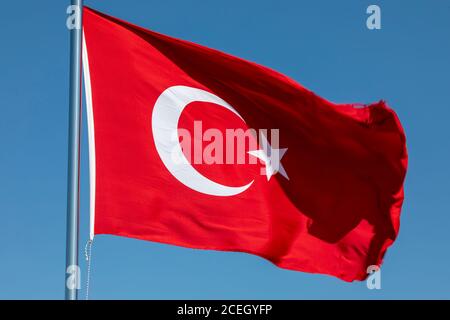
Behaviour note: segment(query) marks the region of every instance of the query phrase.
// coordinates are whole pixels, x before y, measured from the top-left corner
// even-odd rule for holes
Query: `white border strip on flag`
[[[90,76],[88,55],[87,50],[84,31],[83,29],[82,60],[85,89],[86,107],[88,130],[89,158],[89,165],[90,187],[90,240],[93,240],[94,236],[95,210],[96,181],[96,166],[95,143],[94,123],[93,110],[92,100],[91,81]]]

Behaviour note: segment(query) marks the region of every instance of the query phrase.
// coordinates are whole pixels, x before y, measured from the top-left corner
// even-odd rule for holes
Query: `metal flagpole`
[[[70,68],[69,111],[68,159],[68,174],[67,197],[67,219],[66,242],[66,267],[65,296],[66,300],[77,300],[77,292],[80,287],[80,269],[78,266],[78,246],[79,212],[79,171],[81,106],[81,68],[82,22],[81,24],[83,0],[71,0],[71,6],[68,7],[67,12],[70,15],[67,21],[67,25],[70,33]]]

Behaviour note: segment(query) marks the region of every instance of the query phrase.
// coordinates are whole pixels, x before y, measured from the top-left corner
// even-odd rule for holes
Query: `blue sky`
[[[368,290],[364,282],[347,283],[328,276],[308,274],[278,269],[263,259],[247,254],[195,250],[105,235],[96,238],[93,250],[91,297],[99,299],[118,298],[287,298],[357,298],[366,299],[399,298],[450,298],[450,203],[450,151],[448,121],[450,114],[450,3],[446,1],[312,1],[235,1],[188,1],[90,0],[85,3],[99,10],[156,31],[209,46],[268,66],[286,74],[320,95],[335,102],[371,102],[384,98],[398,114],[406,131],[409,165],[405,186],[406,194],[399,237],[387,253],[382,270],[382,290]],[[69,41],[65,25],[67,1],[7,1],[0,12],[1,63],[0,90],[0,277],[0,298],[61,299],[64,295]],[[80,248],[84,247],[88,234],[88,167],[86,129],[84,125],[82,153],[81,210]],[[382,9],[382,30],[369,31],[366,27],[366,7],[377,3]],[[85,277],[83,272],[81,298],[84,294]],[[86,265],[80,253],[80,261],[84,272]]]

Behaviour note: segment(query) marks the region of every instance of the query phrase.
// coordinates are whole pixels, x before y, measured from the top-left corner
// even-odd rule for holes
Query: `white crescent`
[[[232,196],[241,193],[250,187],[254,180],[246,185],[235,187],[228,186],[220,184],[209,179],[202,175],[189,164],[182,151],[177,134],[175,140],[173,135],[177,132],[179,119],[183,110],[189,103],[197,101],[202,102],[209,102],[227,109],[234,113],[242,119],[242,118],[235,109],[221,98],[207,91],[196,88],[185,86],[172,86],[165,90],[158,98],[154,106],[152,114],[152,128],[153,136],[157,151],[163,163],[170,173],[179,181],[189,188],[204,194],[219,196]],[[181,161],[174,161],[174,154],[181,158]]]

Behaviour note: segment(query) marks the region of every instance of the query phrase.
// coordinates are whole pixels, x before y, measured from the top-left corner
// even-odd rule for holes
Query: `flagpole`
[[[81,116],[81,68],[82,22],[81,24],[83,0],[71,0],[71,5],[68,9],[68,13],[76,16],[72,17],[75,22],[70,28],[69,19],[68,24],[70,35],[70,59],[69,102],[69,123],[68,146],[68,177],[67,194],[66,249],[66,267],[65,300],[76,300],[79,287],[80,275],[78,264],[78,246],[79,224],[79,171]]]

